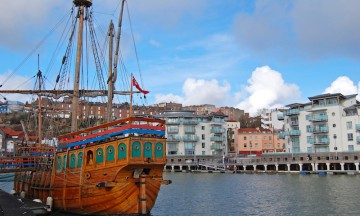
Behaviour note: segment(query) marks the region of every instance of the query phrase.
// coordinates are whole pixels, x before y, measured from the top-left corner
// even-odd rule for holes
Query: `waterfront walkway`
[[[0,216],[15,216],[19,215],[24,216],[32,216],[34,215],[31,210],[25,209],[20,207],[24,204],[21,202],[15,197],[0,189]]]
[[[192,171],[196,170],[213,171],[221,171],[248,172],[281,173],[285,172],[307,174],[307,173],[350,174],[359,174],[360,152],[344,152],[340,153],[333,152],[329,153],[311,153],[313,154],[303,153],[294,154],[288,153],[264,154],[260,156],[252,157],[232,157],[224,158],[220,157],[216,158],[208,156],[168,156],[166,165],[164,168],[165,171]]]

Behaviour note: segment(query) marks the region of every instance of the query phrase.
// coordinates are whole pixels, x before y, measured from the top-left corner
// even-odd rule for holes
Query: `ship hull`
[[[53,208],[79,214],[93,214],[100,215],[149,213],[155,203],[161,185],[164,181],[162,175],[165,162],[165,138],[141,137],[125,137],[127,138],[109,140],[100,144],[87,145],[83,148],[72,149],[62,152],[57,152],[52,161],[52,166],[48,163],[51,159],[43,159],[46,163],[39,163],[36,171],[18,172],[15,178],[15,190],[19,193],[24,190],[27,197],[41,199],[45,204],[47,197],[53,197]]]

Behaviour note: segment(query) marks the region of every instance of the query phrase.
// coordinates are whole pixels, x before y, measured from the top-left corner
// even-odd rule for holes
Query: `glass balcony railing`
[[[281,139],[285,139],[285,132],[281,132],[278,134],[278,138]]]
[[[184,142],[195,142],[199,141],[199,136],[187,135],[186,135],[182,137]]]
[[[328,133],[329,131],[329,127],[327,126],[323,126],[319,127],[307,127],[307,132],[314,133]]]
[[[180,142],[181,140],[181,136],[168,136],[167,139],[168,142]]]
[[[327,138],[318,138],[320,139],[315,139],[314,142],[314,144],[329,144],[329,139]]]
[[[299,109],[291,109],[286,111],[283,113],[287,116],[294,115],[298,115],[300,111]]]
[[[167,119],[166,122],[167,125],[176,125],[180,124],[180,120],[178,119]]]
[[[212,141],[219,142],[223,142],[224,140],[224,138],[216,136],[214,136],[209,139]]]
[[[195,125],[199,123],[200,122],[196,119],[183,119],[182,123],[185,124],[194,124]]]
[[[173,134],[175,133],[175,134],[179,132],[179,129],[168,129],[167,132],[169,135],[170,133]]]
[[[360,131],[360,124],[356,124],[355,127],[357,131]]]
[[[213,150],[222,150],[222,146],[221,145],[213,144],[211,146],[212,151]]]
[[[300,130],[291,130],[289,133],[290,136],[300,136],[301,132],[300,134]]]
[[[191,129],[184,129],[184,132],[187,134],[195,134],[195,128]]]
[[[225,129],[221,128],[211,128],[211,133],[224,133]]]
[[[306,119],[310,121],[315,122],[328,121],[328,116],[326,115],[310,115],[306,116]]]
[[[284,115],[282,114],[278,114],[277,117],[278,120],[284,120]]]

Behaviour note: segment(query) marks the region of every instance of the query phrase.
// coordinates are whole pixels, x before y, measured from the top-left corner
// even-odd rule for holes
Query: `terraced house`
[[[278,119],[284,121],[284,131],[278,135],[280,138],[285,139],[285,145],[286,151],[295,153],[302,152],[316,153],[319,152],[337,152],[360,151],[360,117],[359,119],[360,103],[356,99],[357,94],[345,95],[338,93],[333,94],[325,94],[309,97],[310,102],[306,103],[297,103],[286,105],[289,109],[278,115]]]

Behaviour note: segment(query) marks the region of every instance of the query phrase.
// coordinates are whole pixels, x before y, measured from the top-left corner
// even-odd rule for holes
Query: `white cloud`
[[[183,97],[178,95],[170,94],[165,95],[159,94],[155,96],[155,103],[166,102],[174,102],[181,103],[186,106],[187,105],[213,104],[217,106],[222,106],[227,105],[230,101],[230,88],[231,88],[229,83],[225,82],[221,84],[215,79],[209,80],[188,78],[183,84]]]
[[[260,109],[277,107],[281,104],[287,103],[299,100],[301,93],[298,86],[294,84],[285,83],[281,73],[271,69],[269,66],[257,67],[253,72],[251,77],[248,81],[248,86],[243,87],[245,92],[248,94],[247,98],[236,106],[237,107],[246,111],[253,115]]]
[[[0,90],[26,90],[33,89],[32,84],[33,86],[33,80],[31,80],[27,77],[17,75],[13,75],[8,81],[4,83]],[[0,93],[1,94],[0,99],[4,101],[4,96],[7,100],[12,101],[19,101],[24,102],[29,101],[30,97],[24,96],[26,95],[16,94],[6,94]],[[6,80],[11,72],[8,72],[0,74],[0,80],[2,85],[2,81]]]
[[[181,105],[184,101],[184,99],[180,96],[172,94],[165,94],[167,95],[161,94],[156,94],[155,97],[155,103],[172,102],[177,103],[181,103]]]
[[[341,76],[331,83],[331,84],[328,88],[327,87],[323,93],[340,93],[346,95],[359,93],[360,87],[360,81],[358,84],[358,88],[354,83],[349,77],[345,76]],[[359,94],[357,98],[359,99]]]
[[[218,81],[214,79],[210,80],[197,79],[188,78],[185,82],[183,86],[183,90],[185,97],[184,105],[191,105],[208,104],[212,104],[220,106],[226,104],[230,97],[230,88],[231,88],[229,83],[225,82],[221,85]]]

